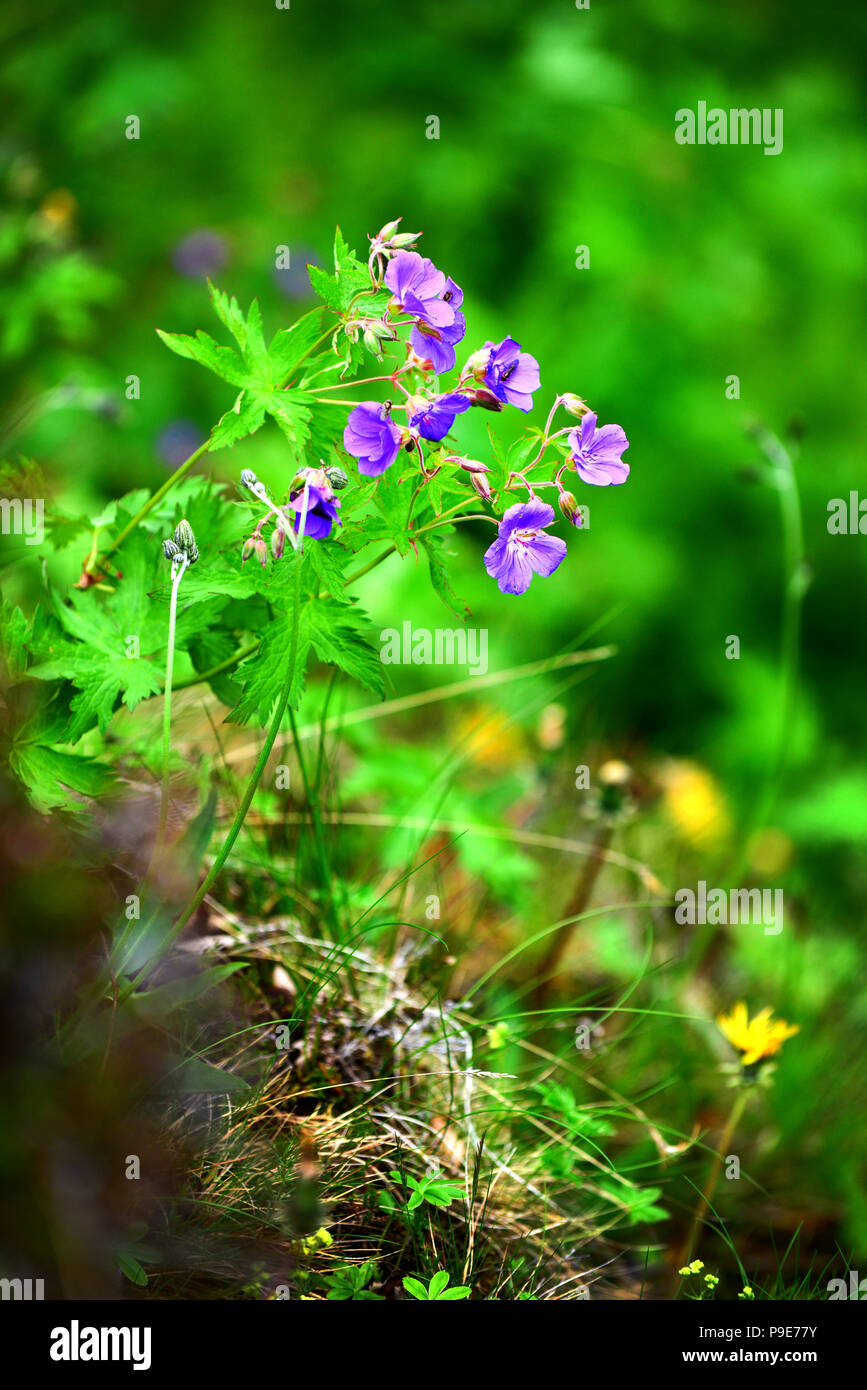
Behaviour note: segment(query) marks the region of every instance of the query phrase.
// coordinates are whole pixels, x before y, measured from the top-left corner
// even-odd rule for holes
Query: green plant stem
[[[329,329],[316,340],[304,353],[293,366],[289,375],[282,385],[281,390],[290,384],[290,377],[293,383],[298,369],[318,348],[323,343],[333,336],[336,330],[336,326],[332,325]],[[338,318],[343,317],[338,314]]]
[[[159,823],[152,858],[156,858],[163,844],[168,816],[171,737],[171,719],[172,685],[178,595],[181,581],[188,565],[188,557],[184,554],[173,578],[170,602],[166,671],[164,690],[163,717],[161,796]]]
[[[712,1200],[721,1169],[729,1146],[744,1109],[748,1093],[747,1088],[742,1084],[737,1093],[728,1119],[719,1142],[719,1147],[713,1158],[706,1181],[692,1219],[689,1233],[677,1262],[677,1267],[681,1268],[694,1257],[700,1243],[703,1230],[703,1221]]]
[[[259,755],[247,783],[231,826],[211,868],[174,923],[159,950],[159,955],[174,941],[186,923],[197,909],[219,875],[240,833],[272,749],[289,702],[294,678],[297,655],[300,606],[302,559],[300,553],[294,552],[295,576],[292,630],[284,683]],[[118,1002],[122,1001],[132,993],[153,963],[153,955],[140,968],[135,977],[119,991]]]
[[[210,441],[208,440],[183,463],[150,498],[105,550],[102,558],[106,558],[115,552],[138,525],[178,482],[184,478],[197,461],[209,451]],[[98,560],[94,556],[93,567],[89,561],[88,568],[92,572]]]

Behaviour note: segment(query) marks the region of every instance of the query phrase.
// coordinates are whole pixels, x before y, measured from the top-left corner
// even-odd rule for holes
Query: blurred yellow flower
[[[518,761],[522,753],[522,738],[520,730],[505,713],[490,706],[482,706],[479,710],[467,712],[457,722],[457,733],[460,745],[467,758],[478,765],[496,770],[512,766]]]
[[[663,788],[665,809],[684,839],[699,849],[713,848],[726,840],[731,831],[731,819],[725,799],[719,785],[709,771],[698,764],[687,760],[670,759],[659,770],[658,777]]]
[[[735,1004],[730,1015],[720,1014],[717,1019],[717,1025],[732,1045],[744,1053],[742,1060],[743,1066],[750,1066],[764,1057],[771,1056],[779,1051],[784,1041],[798,1033],[800,1029],[798,1025],[790,1025],[782,1019],[772,1021],[772,1008],[764,1008],[750,1022],[746,1004],[742,1001]]]

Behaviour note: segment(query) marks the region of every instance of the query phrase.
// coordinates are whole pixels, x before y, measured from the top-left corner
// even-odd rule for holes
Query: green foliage
[[[383,1297],[366,1287],[379,1277],[378,1265],[373,1261],[366,1261],[359,1265],[341,1265],[331,1274],[322,1278],[322,1283],[326,1290],[326,1300],[331,1301],[383,1301]]]
[[[412,1298],[421,1301],[457,1301],[469,1298],[472,1292],[471,1287],[458,1285],[449,1287],[449,1275],[447,1271],[440,1270],[432,1276],[427,1286],[419,1279],[412,1276],[403,1277],[403,1287]]]
[[[245,317],[236,302],[211,285],[211,302],[217,316],[235,339],[236,349],[221,345],[200,329],[195,337],[158,331],[164,343],[180,356],[199,363],[228,384],[241,388],[232,407],[226,411],[211,433],[208,447],[213,451],[232,446],[259,429],[268,415],[274,419],[287,439],[295,459],[299,462],[310,439],[311,412],[308,398],[300,391],[286,389],[289,378],[321,337],[320,315],[314,310],[291,328],[278,331],[267,348],[264,342],[261,311],[255,299]]]
[[[396,1170],[392,1170],[389,1175],[393,1181],[403,1183],[410,1188],[410,1195],[406,1204],[408,1213],[414,1211],[424,1203],[439,1208],[448,1208],[453,1201],[462,1199],[464,1192],[461,1184],[443,1177],[438,1173],[434,1173],[418,1180],[411,1176],[404,1177]]]

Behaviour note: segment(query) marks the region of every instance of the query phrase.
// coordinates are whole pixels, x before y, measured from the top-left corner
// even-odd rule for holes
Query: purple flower
[[[550,576],[566,556],[567,547],[562,539],[544,534],[544,529],[554,521],[555,515],[553,508],[538,498],[525,503],[514,505],[507,510],[499,524],[498,537],[485,553],[484,560],[488,574],[497,579],[500,591],[504,593],[521,594],[528,589],[534,571],[541,576]]]
[[[450,299],[444,297],[447,286],[446,276],[436,268],[431,261],[412,251],[400,251],[388,264],[385,275],[385,283],[404,311],[417,317],[423,318],[433,327],[447,327],[453,324],[455,312]]]
[[[307,485],[307,508],[304,531],[306,537],[324,539],[330,534],[334,521],[342,526],[337,509],[341,506],[339,498],[325,496],[316,486]],[[304,503],[304,490],[290,500],[290,506],[295,513],[294,530],[299,534]]]
[[[450,278],[446,278],[432,263],[415,252],[401,251],[389,262],[385,275],[385,282],[402,309],[416,318],[410,336],[413,349],[421,359],[430,361],[437,374],[453,369],[456,360],[455,347],[465,337],[466,328],[465,318],[460,309],[463,299],[462,289]]]
[[[402,433],[398,426],[393,422],[384,406],[374,402],[365,402],[355,407],[350,414],[344,432],[343,441],[346,451],[359,459],[359,472],[365,476],[380,476],[394,461],[402,444]]]
[[[521,351],[521,345],[507,336],[500,344],[486,343],[485,347],[489,352],[482,379],[497,399],[527,412],[532,408],[532,393],[540,387],[540,373],[538,361],[529,354]]]
[[[588,483],[601,486],[624,483],[629,474],[630,466],[622,461],[621,454],[630,445],[622,428],[617,425],[607,425],[597,430],[597,415],[589,411],[583,418],[580,425],[570,432],[568,440],[572,452],[571,461],[582,479]]]
[[[175,420],[163,428],[156,440],[156,449],[163,461],[174,468],[182,463],[201,446],[206,437],[198,425],[186,420]]]
[[[410,334],[410,339],[414,352],[423,360],[430,361],[436,375],[449,371],[455,366],[456,358],[455,346],[465,337],[466,325],[464,314],[456,310],[452,325],[444,328],[434,328],[420,318],[413,327]]]
[[[469,408],[470,403],[466,396],[455,392],[437,396],[428,402],[417,396],[412,404],[417,404],[420,408],[409,415],[409,425],[426,439],[437,442],[443,439],[452,427],[455,417]]]
[[[217,233],[209,229],[200,229],[193,232],[177,243],[172,252],[173,265],[179,273],[192,279],[203,278],[216,275],[223,267],[227,258],[227,249],[223,238]]]

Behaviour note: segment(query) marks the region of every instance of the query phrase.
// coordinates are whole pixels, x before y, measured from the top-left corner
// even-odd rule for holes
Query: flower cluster
[[[543,431],[536,431],[495,468],[451,450],[446,442],[459,417],[475,407],[495,413],[512,408],[528,414],[541,385],[539,362],[511,334],[471,352],[450,388],[441,389],[439,378],[456,367],[457,349],[467,332],[462,287],[414,248],[419,233],[400,233],[398,218],[370,239],[369,284],[358,289],[341,315],[343,331],[353,345],[359,341],[381,362],[387,345],[401,342],[400,330],[405,329],[404,359],[383,375],[355,381],[354,386],[381,380],[390,384],[389,399],[351,402],[342,442],[364,479],[381,477],[403,452],[415,461],[423,487],[444,468],[457,468],[477,496],[501,513],[481,517],[497,526],[497,536],[484,555],[485,568],[504,594],[523,594],[534,576],[551,576],[567,555],[566,542],[548,531],[557,519],[554,507],[538,493],[553,488],[561,517],[576,529],[585,525],[586,513],[564,480],[574,476],[593,487],[622,484],[630,474],[622,456],[629,442],[619,425],[598,426],[598,415],[575,393],[556,395]],[[306,537],[325,539],[340,520],[334,471],[325,467],[301,470],[291,485],[288,503],[278,507],[252,473],[241,480],[266,507],[266,513],[244,545],[244,559],[255,555],[264,566],[269,551],[261,527],[272,523],[271,553],[279,559],[288,536],[294,547]],[[574,422],[555,429],[553,420],[562,409]],[[380,317],[362,303],[371,296]],[[330,384],[311,390],[334,391]],[[451,524],[469,517],[453,515]]]
[[[267,510],[243,545],[242,563],[254,555],[265,568],[269,547],[262,535],[262,528],[269,522],[274,523],[269,546],[275,560],[283,556],[287,535],[293,548],[303,543],[304,537],[322,540],[329,536],[335,523],[342,525],[338,512],[341,504],[334,492],[346,486],[348,479],[342,469],[324,466],[318,469],[302,468],[290,485],[288,505],[285,509],[271,501],[266,489],[252,470],[246,469],[241,472],[241,485],[259,499]]]
[[[388,378],[403,400],[361,401],[350,411],[343,436],[344,449],[355,458],[362,477],[378,477],[393,465],[402,451],[417,458],[423,482],[449,464],[465,471],[475,492],[486,501],[500,501],[502,493],[526,489],[526,500],[507,506],[497,524],[497,538],[484,554],[486,570],[505,594],[525,593],[534,574],[548,577],[566,557],[566,542],[546,532],[555,520],[555,509],[536,494],[544,488],[555,488],[561,515],[576,529],[584,524],[584,512],[562,479],[573,472],[584,483],[602,487],[625,482],[630,466],[621,458],[629,443],[619,425],[598,426],[598,416],[573,392],[556,397],[534,458],[508,474],[495,495],[487,476],[492,470],[479,461],[441,451],[426,461],[427,445],[440,445],[450,433],[458,416],[474,406],[495,412],[510,407],[529,413],[541,384],[539,362],[511,335],[471,353],[451,390],[440,391],[438,377],[456,366],[456,349],[467,333],[462,291],[455,281],[411,247],[419,237],[417,233],[398,234],[396,220],[371,239],[370,268],[372,289],[386,288],[392,294],[388,307],[392,330],[409,325],[406,359]],[[580,423],[553,431],[554,414],[561,407]],[[549,448],[555,453],[546,478],[537,477]],[[376,348],[381,346],[386,329],[379,323]],[[401,379],[410,375],[412,390]]]

